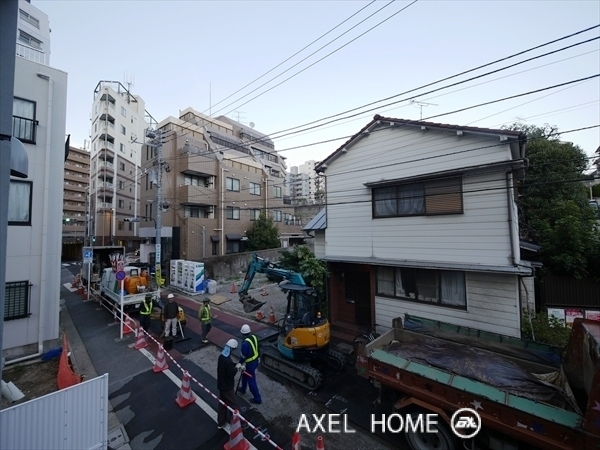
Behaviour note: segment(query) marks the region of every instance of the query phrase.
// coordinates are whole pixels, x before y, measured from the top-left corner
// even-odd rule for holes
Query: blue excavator
[[[276,343],[261,346],[261,366],[272,372],[312,391],[322,385],[323,377],[320,371],[311,365],[316,360],[324,361],[335,370],[342,370],[346,362],[343,354],[330,348],[330,326],[328,320],[322,316],[320,308],[322,307],[319,294],[315,288],[308,286],[300,273],[284,269],[254,254],[246,273],[243,285],[238,292],[240,301],[243,305],[246,312],[257,310],[264,304],[251,297],[248,292],[256,273],[262,273],[273,279],[280,279],[279,287],[287,294],[286,316],[278,321],[278,338]]]

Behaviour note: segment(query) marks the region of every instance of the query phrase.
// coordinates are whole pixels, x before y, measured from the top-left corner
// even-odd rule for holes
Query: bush
[[[566,347],[571,333],[571,329],[565,326],[565,321],[544,313],[531,314],[524,310],[523,313],[523,320],[521,329],[523,338],[550,345],[557,346],[562,348]]]

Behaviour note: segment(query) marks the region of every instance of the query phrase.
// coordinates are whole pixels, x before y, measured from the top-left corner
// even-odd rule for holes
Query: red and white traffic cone
[[[295,432],[293,436],[292,443],[292,450],[301,450],[301,441],[300,436],[298,432]]]
[[[229,442],[225,443],[224,450],[249,450],[249,442],[244,438],[238,410],[235,410],[233,414],[233,418],[230,429],[230,437]]]
[[[148,347],[148,343],[147,343],[145,331],[140,327],[138,325],[136,332],[136,341],[134,347],[137,350]]]
[[[191,389],[190,384],[190,377],[188,372],[184,372],[183,377],[182,384],[180,390],[177,395],[176,402],[181,408],[183,408],[188,405],[195,402],[196,397]]]
[[[154,372],[157,373],[164,371],[168,369],[168,366],[165,357],[164,350],[164,346],[160,345],[158,350],[157,359],[153,369]]]
[[[317,445],[316,449],[319,450],[325,450],[324,445],[323,438],[320,436],[318,436],[317,441]]]
[[[237,293],[237,289],[235,283],[236,282],[232,282],[231,289],[230,288],[230,293]]]
[[[256,320],[260,320],[264,319],[264,314],[259,310],[256,315]]]
[[[276,323],[276,319],[274,313],[273,307],[271,306],[269,317],[268,321],[269,321],[270,324],[274,324]]]
[[[265,290],[267,289],[263,287],[262,292],[261,290],[261,295],[263,296],[267,296],[268,294],[267,290]]]
[[[134,331],[132,327],[133,326],[132,321],[129,316],[124,316],[127,318],[126,319],[123,325],[123,335],[131,333]]]

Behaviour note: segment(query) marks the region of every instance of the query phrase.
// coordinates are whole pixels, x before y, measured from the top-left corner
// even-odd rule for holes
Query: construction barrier
[[[256,315],[256,320],[257,320],[261,321],[260,320],[264,319],[264,314],[259,310]]]
[[[298,432],[295,432],[292,439],[292,450],[301,450],[301,441],[300,436]]]
[[[57,384],[59,389],[63,389],[80,383],[83,381],[83,376],[75,373],[72,369],[68,358],[68,354],[69,354],[67,338],[65,333],[63,333],[63,347],[62,352],[60,358],[58,371],[57,376]]]
[[[158,373],[164,371],[168,369],[168,366],[165,357],[165,353],[164,348],[163,346],[159,344],[159,347],[156,362],[153,368],[154,373]]]
[[[123,325],[122,331],[123,335],[131,333],[135,332],[134,331],[132,327],[135,322],[133,319],[132,319],[127,315],[126,314],[126,319],[124,324]]]
[[[230,293],[237,293],[237,289],[235,283],[236,282],[232,282],[231,289],[230,288]]]
[[[184,371],[183,376],[182,385],[177,395],[176,402],[181,408],[183,408],[188,405],[195,402],[196,397],[192,390],[191,391],[189,373]]]
[[[140,326],[139,325],[136,331],[136,341],[134,347],[137,350],[148,347],[148,343],[146,339],[146,335],[145,334]]]
[[[238,410],[233,411],[233,418],[231,424],[230,433],[230,437],[229,441],[224,446],[224,450],[249,450],[249,443],[244,437]]]
[[[271,305],[270,310],[269,318],[268,320],[270,324],[274,324],[276,323],[276,319],[274,313],[273,307]]]

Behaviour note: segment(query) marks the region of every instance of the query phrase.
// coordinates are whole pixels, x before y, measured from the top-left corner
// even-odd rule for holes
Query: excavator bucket
[[[244,297],[240,297],[240,302],[242,302],[244,311],[246,313],[251,313],[261,308],[266,302],[261,302],[257,300],[250,296],[246,296]]]

